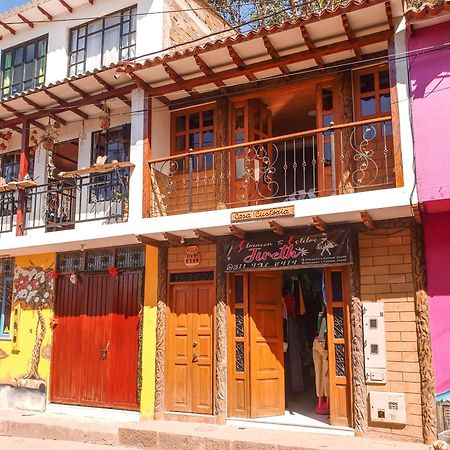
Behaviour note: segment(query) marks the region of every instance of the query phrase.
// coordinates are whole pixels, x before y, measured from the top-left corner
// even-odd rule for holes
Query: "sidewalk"
[[[328,450],[427,450],[430,446],[395,441],[315,434],[289,431],[214,425],[184,422],[150,421],[133,424],[122,422],[112,422],[99,419],[82,418],[53,414],[10,411],[0,411],[0,435],[18,437],[61,440],[101,444],[107,446],[118,445],[129,447],[159,450]]]

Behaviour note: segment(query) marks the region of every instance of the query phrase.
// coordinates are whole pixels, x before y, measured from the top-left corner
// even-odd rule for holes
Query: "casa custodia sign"
[[[250,210],[238,212],[231,212],[231,222],[233,223],[249,221],[256,220],[263,220],[279,218],[286,217],[293,217],[295,214],[293,205],[288,206],[278,207],[273,208]]]
[[[226,244],[226,265],[224,269],[228,272],[246,270],[272,268],[279,268],[295,266],[311,266],[341,264],[351,263],[350,242],[350,231],[343,229],[317,234],[306,234],[294,233],[283,236],[276,236],[272,234],[263,234],[246,239],[236,240]]]

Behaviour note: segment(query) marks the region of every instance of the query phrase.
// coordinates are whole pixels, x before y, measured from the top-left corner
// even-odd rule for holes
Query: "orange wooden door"
[[[348,272],[347,268],[330,268],[326,269],[327,319],[329,359],[330,403],[330,423],[333,425],[352,426],[352,411],[351,382],[352,378],[351,365],[350,317],[349,308],[350,298],[348,286]]]
[[[272,115],[270,110],[260,101],[253,99],[234,104],[231,110],[231,144],[243,144],[242,148],[234,149],[231,154],[231,204],[247,205],[263,203],[272,197],[275,184],[272,179],[270,168],[273,150],[271,144],[261,144],[249,146],[245,143],[272,137]]]
[[[188,282],[171,285],[169,301],[167,360],[167,381],[166,392],[167,402],[166,406],[169,411],[192,413],[212,414],[213,372],[214,294],[214,284],[210,282]]]
[[[250,274],[249,290],[250,336],[250,393],[251,417],[264,417],[280,415],[284,415],[285,409],[284,380],[283,332],[282,321],[282,299],[281,272],[255,272]]]

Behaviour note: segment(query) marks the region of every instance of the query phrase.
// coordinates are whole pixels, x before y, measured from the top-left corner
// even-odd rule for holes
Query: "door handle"
[[[109,353],[110,343],[108,340],[105,348],[101,349],[100,352],[100,359],[105,360],[107,359]]]
[[[199,355],[194,353],[192,356],[192,362],[197,362],[199,358]]]
[[[192,345],[193,345],[193,348],[195,348],[198,344],[195,340]]]

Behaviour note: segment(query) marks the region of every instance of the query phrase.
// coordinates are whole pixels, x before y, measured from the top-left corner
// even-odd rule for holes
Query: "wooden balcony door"
[[[139,348],[139,314],[142,298],[142,271],[123,273],[115,277],[105,274],[86,274],[79,276],[76,284],[71,283],[69,275],[64,275],[58,278],[55,311],[57,322],[53,336],[50,396],[52,402],[86,406],[105,407],[132,410],[139,410],[139,401],[137,391]]]
[[[213,280],[203,282],[187,282],[172,284],[170,288],[167,345],[167,357],[166,410],[176,412],[206,414],[212,414],[213,410],[214,322],[215,289]]]
[[[283,415],[285,410],[283,341],[282,318],[281,272],[256,272],[248,274],[234,274],[229,277],[231,289],[230,308],[228,333],[229,339],[229,395],[228,402],[229,408],[228,415],[234,417],[266,417]]]
[[[271,166],[273,149],[271,144],[261,144],[247,147],[245,143],[272,137],[272,115],[270,110],[260,101],[256,99],[251,99],[233,104],[231,110],[231,144],[243,144],[242,148],[232,150],[230,158],[231,172],[231,196],[230,201],[232,205],[236,203],[240,206],[264,203],[274,195],[274,188],[275,184],[272,180]]]
[[[351,382],[352,378],[351,363],[350,308],[350,299],[347,268],[327,268],[325,274],[325,279],[327,303],[328,354],[329,366],[330,394],[330,421],[331,425],[352,426],[352,395]]]

